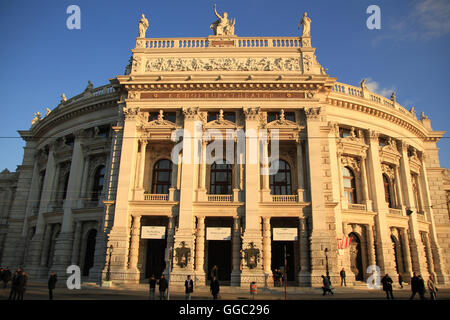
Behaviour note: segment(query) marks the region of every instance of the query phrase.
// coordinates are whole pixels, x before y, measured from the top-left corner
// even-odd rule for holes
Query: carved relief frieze
[[[176,58],[155,58],[146,60],[145,69],[146,72],[162,71],[244,71],[300,71],[300,59],[295,57],[289,58],[271,58],[267,57],[259,58],[237,58],[233,57],[227,58]],[[136,70],[137,70],[140,62],[136,62],[137,65]],[[133,68],[134,66],[134,59],[133,61]]]

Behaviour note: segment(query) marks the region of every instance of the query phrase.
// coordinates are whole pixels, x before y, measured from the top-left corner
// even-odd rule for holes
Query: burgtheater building
[[[366,268],[375,265],[393,278],[400,274],[408,280],[414,271],[426,279],[433,275],[440,285],[448,283],[450,261],[449,172],[440,166],[437,143],[445,132],[432,130],[429,118],[423,112],[418,119],[414,109],[407,110],[396,101],[395,94],[389,99],[368,90],[364,80],[357,86],[340,83],[319,64],[311,39],[310,20],[306,14],[302,17],[303,33],[298,37],[241,37],[234,34],[235,20],[216,12],[218,20],[211,25],[215,35],[197,38],[146,38],[148,22],[144,15],[139,23],[139,35],[125,74],[111,79],[109,84],[95,88],[90,82],[85,91],[69,99],[63,94],[60,104],[43,115],[36,113],[30,128],[19,132],[25,142],[23,162],[13,174],[6,170],[0,174],[1,216],[0,234],[1,266],[22,266],[33,279],[46,278],[52,270],[64,279],[68,265],[78,265],[85,280],[115,284],[143,282],[152,275],[165,274],[173,284],[182,283],[190,274],[198,285],[207,284],[214,271],[223,285],[246,286],[254,280],[261,286],[272,286],[272,270],[286,268],[287,279],[292,286],[321,285],[321,275],[329,274],[335,284],[342,268],[346,269],[348,282],[366,281],[373,273]],[[276,162],[278,171],[270,172]]]

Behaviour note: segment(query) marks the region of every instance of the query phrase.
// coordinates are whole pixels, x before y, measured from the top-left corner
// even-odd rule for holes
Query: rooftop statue
[[[149,25],[149,23],[147,19],[146,19],[144,14],[143,13],[139,22],[139,38],[145,38],[146,36],[146,32]]]
[[[216,9],[216,4],[214,4],[214,12],[218,19],[210,25],[210,29],[212,29],[213,30],[215,35],[228,35],[226,36],[234,35],[234,31],[235,19],[228,19],[228,13],[226,12],[223,13],[223,16],[219,15]]]
[[[302,19],[299,24],[298,27],[299,30],[302,24],[303,26],[302,37],[309,37],[310,35],[310,28],[311,20],[308,16],[307,18],[307,12],[305,12]]]

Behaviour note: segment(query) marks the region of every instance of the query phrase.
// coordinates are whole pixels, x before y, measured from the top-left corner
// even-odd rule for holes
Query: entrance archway
[[[348,235],[351,239],[351,243],[349,248],[350,256],[350,267],[351,271],[355,274],[355,280],[358,281],[363,281],[364,279],[363,265],[362,261],[361,242],[359,237],[355,232],[354,234],[353,232]]]
[[[391,239],[393,244],[394,257],[396,270],[397,274],[402,274],[404,271],[403,265],[403,261],[402,250],[400,242],[394,235],[391,235]]]
[[[159,279],[163,273],[166,267],[165,256],[165,251],[167,244],[167,239],[146,239],[147,245],[146,264],[145,273],[145,277],[149,278],[153,275],[157,279]]]
[[[89,276],[89,270],[93,267],[94,263],[95,247],[96,242],[97,230],[93,229],[92,229],[88,232],[86,240],[86,246],[84,262],[83,269],[83,276]]]
[[[286,251],[286,269],[287,281],[295,281],[295,268],[294,241],[272,241],[271,246],[272,253],[271,262],[271,267],[273,272],[276,269],[284,271],[285,261],[285,249]]]
[[[212,275],[213,267],[217,265],[217,275],[219,281],[231,281],[231,257],[232,251],[231,241],[227,240],[208,240],[208,280],[212,280]]]

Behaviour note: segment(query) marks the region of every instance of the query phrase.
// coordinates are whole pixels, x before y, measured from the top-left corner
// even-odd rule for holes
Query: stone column
[[[263,219],[263,260],[264,272],[266,276],[267,279],[272,279],[271,260],[271,226],[270,221],[271,217],[269,216],[264,216]],[[268,285],[271,284],[269,281]]]
[[[80,198],[81,202],[78,206],[79,208],[83,207],[84,203],[84,201],[91,198],[90,190],[88,190],[89,172],[90,160],[90,156],[86,155],[84,162],[84,168],[83,177],[81,185],[82,190],[81,191],[81,196]]]
[[[436,280],[443,284],[447,284],[447,279],[445,275],[447,269],[444,256],[438,241],[436,228],[435,215],[433,210],[430,192],[430,188],[428,184],[428,176],[427,171],[425,165],[424,156],[422,153],[422,160],[420,172],[420,182],[423,186],[423,197],[424,201],[423,204],[425,212],[428,222],[430,222],[430,244],[433,262],[434,262],[434,272],[436,276]]]
[[[166,250],[173,250],[174,248],[174,244],[175,224],[173,215],[168,217],[167,234],[167,239]],[[166,267],[163,273],[167,279],[169,276],[169,262],[170,261],[166,260]],[[172,260],[173,260],[171,257],[167,257]],[[173,265],[173,261],[172,262],[172,267]]]
[[[129,272],[129,279],[139,281],[139,276],[140,270],[137,268],[139,253],[140,231],[141,227],[141,215],[136,215],[138,216],[133,216],[131,232],[130,246],[129,253],[129,262],[128,266]]]
[[[423,245],[425,249],[427,264],[428,264],[428,268],[429,276],[431,276],[432,275],[434,279],[436,279],[436,275],[434,271],[435,268],[434,267],[432,251],[431,249],[429,237],[427,233],[423,233],[422,238],[423,236]]]
[[[405,277],[404,278],[404,279],[408,279],[408,283],[411,277],[412,273],[411,259],[410,250],[409,240],[409,236],[408,232],[406,228],[402,228],[400,234],[401,234],[402,244],[403,253],[404,259],[404,266],[406,274],[401,276]]]
[[[205,217],[199,216],[197,218],[197,222],[195,254],[195,274],[197,278],[197,284],[203,285],[206,283],[205,262],[204,256],[205,250]]]
[[[203,140],[202,139],[201,147],[200,164],[198,190],[198,201],[207,201],[206,192],[206,155],[207,141]]]
[[[178,222],[178,228],[175,234],[174,246],[174,250],[183,246],[189,250],[190,256],[187,265],[182,266],[177,263],[176,257],[173,265],[173,269],[171,275],[171,282],[177,284],[183,284],[187,275],[192,274],[193,268],[194,243],[193,224],[193,207],[195,190],[197,189],[199,178],[196,173],[196,169],[199,159],[202,136],[202,122],[200,121],[198,108],[184,108],[183,111],[185,117],[184,124],[184,135],[182,144],[183,148],[183,154],[181,178],[180,198]]]
[[[298,275],[298,282],[300,286],[311,286],[311,270],[310,265],[309,242],[309,228],[307,218],[301,217],[299,220],[299,230],[300,252],[300,271]]]
[[[400,169],[405,198],[405,204],[407,208],[412,211],[412,214],[408,216],[408,223],[410,235],[410,245],[412,264],[413,271],[424,276],[428,276],[426,264],[425,252],[424,251],[420,236],[417,218],[417,208],[415,208],[415,201],[411,178],[411,173],[409,163],[408,151],[409,145],[403,141],[401,147],[402,156],[400,160]]]
[[[235,202],[239,201],[240,183],[240,173],[241,175],[240,168],[241,164],[239,159],[240,155],[237,153],[239,153],[239,149],[237,145],[237,142],[235,142],[234,145],[234,178],[233,197],[233,201]]]
[[[372,202],[370,199],[368,187],[368,177],[366,165],[366,156],[362,156],[364,157],[361,157],[361,173],[362,191],[364,203],[366,206],[366,210],[368,211],[372,211]]]
[[[251,246],[260,252],[260,258],[263,250],[262,237],[261,218],[259,212],[259,201],[258,197],[259,193],[260,178],[261,174],[259,168],[259,156],[258,129],[260,113],[258,108],[244,108],[245,120],[245,129],[246,133],[245,140],[245,183],[244,189],[245,195],[245,223],[244,221],[245,230],[242,239],[242,251],[249,250]],[[265,280],[262,258],[255,268],[250,269],[245,260],[243,264],[241,276],[241,286],[247,287],[252,282],[256,282],[259,287],[264,286]]]
[[[394,254],[388,226],[386,216],[389,212],[388,205],[385,200],[384,184],[383,182],[381,166],[381,162],[379,154],[379,133],[369,129],[368,133],[369,147],[368,158],[371,175],[372,195],[374,210],[376,212],[375,221],[377,234],[376,234],[377,264],[378,262],[382,274],[396,275],[395,267]]]
[[[80,191],[84,160],[82,145],[84,142],[85,134],[84,130],[80,130],[75,133],[75,138],[67,190],[67,195],[63,204],[64,214],[60,234],[56,240],[55,249],[55,255],[53,267],[54,271],[58,276],[58,278],[65,279],[67,278],[66,267],[70,266],[73,242],[73,227],[74,227],[72,210],[76,208],[80,195]]]
[[[365,228],[366,229],[367,245],[368,265],[376,265],[376,261],[374,243],[374,236],[373,232],[372,225],[366,225]]]
[[[397,197],[396,198],[396,204],[398,209],[402,209],[402,215],[406,214],[405,213],[404,210],[402,193],[401,180],[399,172],[399,167],[397,164],[395,167],[395,173],[396,189],[396,193]]]
[[[36,226],[36,230],[35,234],[30,242],[28,253],[29,251],[31,265],[27,271],[31,277],[38,277],[42,274],[41,270],[45,269],[46,265],[40,264],[42,256],[46,254],[45,247],[44,232],[46,227],[44,215],[48,210],[52,195],[57,187],[52,184],[56,173],[56,164],[54,154],[54,149],[57,147],[54,141],[48,146],[48,154],[45,174],[43,182],[40,202]]]
[[[47,264],[48,260],[49,250],[52,234],[52,226],[51,224],[47,224],[46,228],[45,226],[45,231],[43,240],[42,253],[40,257],[39,256],[39,260],[38,264],[42,267],[38,271],[46,272],[47,268]],[[37,275],[40,276],[41,274]]]
[[[146,160],[146,150],[148,141],[145,139],[141,139],[140,142],[140,156],[139,175],[137,187],[138,189],[143,191],[144,187],[145,164]]]
[[[262,181],[261,196],[261,200],[264,202],[271,202],[272,200],[270,194],[270,186],[269,165],[268,148],[269,142],[269,138],[266,136],[262,136],[264,137],[260,137],[260,142],[259,146],[261,147],[260,153],[262,162],[260,166],[261,168]]]
[[[326,258],[325,249],[328,249],[328,263],[337,257],[331,257],[336,254],[335,250],[332,250],[331,235],[327,224],[324,195],[323,172],[322,166],[323,162],[321,153],[322,147],[321,140],[322,134],[321,130],[322,120],[322,111],[320,107],[305,108],[305,112],[307,123],[308,166],[311,203],[312,227],[312,231],[310,239],[311,277],[311,284],[321,286],[322,282],[321,276],[326,273]],[[334,277],[334,272],[330,266],[330,276]]]
[[[240,228],[241,230],[240,222],[240,218],[236,215],[233,219],[233,231],[232,236],[233,234],[232,243],[232,266],[231,281],[231,285],[236,286],[240,286],[240,279],[241,269],[240,271],[241,255],[240,251],[241,249],[241,235]]]
[[[298,201],[302,203],[305,199],[304,194],[305,188],[304,177],[305,179],[304,173],[303,144],[302,140],[298,139],[300,140],[297,143],[297,179],[298,191],[297,189],[298,197]]]
[[[73,265],[79,265],[80,250],[81,238],[82,226],[82,222],[79,221],[75,223],[74,235],[73,248],[72,247],[71,263]]]

